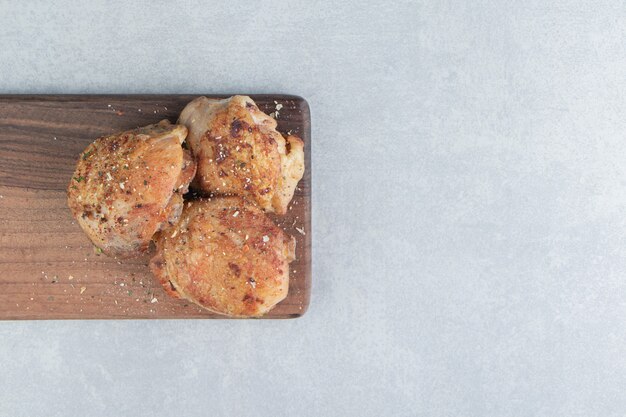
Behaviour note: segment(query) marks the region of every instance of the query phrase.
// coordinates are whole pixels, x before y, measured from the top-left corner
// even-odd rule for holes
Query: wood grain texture
[[[0,319],[107,319],[138,318],[224,318],[183,300],[174,299],[166,295],[147,267],[149,257],[122,261],[98,254],[71,215],[66,203],[66,188],[80,154],[88,144],[97,137],[157,122],[165,118],[175,122],[182,108],[196,95],[74,95],[36,96],[0,95]],[[274,221],[297,239],[297,259],[291,265],[289,296],[264,318],[291,318],[305,314],[310,298],[311,274],[311,242],[310,211],[311,207],[310,114],[307,102],[296,96],[274,95],[252,95],[260,109],[269,114],[275,110],[276,102],[283,105],[278,118],[278,130],[284,133],[291,131],[305,141],[306,170],[285,217],[272,216]],[[228,95],[210,97],[223,98]]]

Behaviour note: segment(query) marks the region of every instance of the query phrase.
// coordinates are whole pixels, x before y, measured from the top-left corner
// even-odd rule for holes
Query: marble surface
[[[112,321],[0,322],[0,416],[349,416],[622,416],[626,410],[626,10],[624,1],[406,1],[166,2],[0,1],[0,93],[290,93],[304,96],[311,105],[313,121],[314,268],[312,305],[304,318],[288,321]]]

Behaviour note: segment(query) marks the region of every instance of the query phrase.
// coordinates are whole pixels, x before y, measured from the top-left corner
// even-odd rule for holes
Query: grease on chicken
[[[156,240],[157,252],[150,264],[152,270],[169,294],[187,299],[213,312],[238,317],[262,316],[287,296],[289,283],[289,263],[295,259],[295,239],[278,227],[256,206],[239,197],[217,197],[217,198],[197,200],[187,204],[178,224],[160,233]]]
[[[68,187],[68,205],[78,223],[94,244],[107,254],[125,258],[139,255],[147,251],[152,237],[156,232],[178,220],[183,208],[183,195],[188,189],[189,184],[195,175],[196,165],[188,151],[181,148],[188,131],[186,127],[163,120],[159,123],[96,139],[80,156],[76,169]]]
[[[304,156],[302,139],[296,136],[283,137],[276,129],[277,124],[275,120],[261,111],[249,96],[234,96],[223,100],[209,99],[205,97],[199,97],[188,104],[181,113],[179,123],[188,127],[189,131],[188,143],[197,161],[198,169],[193,186],[210,193],[244,196],[256,202],[265,211],[285,214],[296,187],[304,172]]]

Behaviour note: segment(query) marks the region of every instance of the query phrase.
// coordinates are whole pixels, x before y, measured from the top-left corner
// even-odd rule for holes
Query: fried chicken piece
[[[287,296],[289,283],[289,263],[295,259],[295,240],[272,222],[258,207],[239,197],[216,197],[188,202],[178,224],[161,232],[156,239],[157,251],[150,264],[152,270],[169,294],[189,300],[213,312],[236,317],[257,317],[266,313]]]
[[[285,214],[296,187],[304,172],[304,161],[303,142],[298,136],[288,136],[284,138],[276,129],[277,124],[275,120],[261,111],[249,96],[234,96],[227,99],[219,100],[200,97],[189,103],[182,112],[178,121],[189,129],[188,143],[198,165],[197,175],[192,185],[206,192],[227,195],[239,195],[256,202],[264,211]]]
[[[188,151],[181,146],[187,134],[187,128],[164,120],[156,124],[96,139],[80,156],[76,169],[68,187],[68,206],[81,227],[94,244],[107,254],[124,258],[137,256],[147,251],[152,237],[156,232],[178,220],[183,208],[183,195],[188,189],[189,184],[195,175],[196,165]]]

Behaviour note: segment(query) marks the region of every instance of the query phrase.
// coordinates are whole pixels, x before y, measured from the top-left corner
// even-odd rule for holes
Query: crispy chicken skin
[[[183,195],[188,189],[189,184],[195,175],[196,165],[188,151],[181,146],[187,134],[187,128],[164,120],[156,124],[96,139],[80,156],[73,176],[68,187],[68,206],[82,228],[95,245],[107,254],[124,258],[137,256],[147,251],[152,237],[156,232],[178,220],[183,208]]]
[[[302,140],[296,136],[283,137],[276,129],[277,124],[275,120],[261,111],[249,96],[234,96],[221,100],[199,97],[188,104],[181,113],[178,123],[185,125],[189,130],[188,144],[198,164],[198,171],[192,186],[206,192],[225,195],[237,195],[245,197],[255,202],[265,211],[285,214],[296,187],[304,172],[304,156]]]
[[[161,282],[167,292],[174,296],[187,299],[213,312],[236,317],[257,317],[266,313],[287,296],[289,281],[289,263],[295,259],[295,239],[278,227],[256,206],[239,197],[215,197],[210,199],[202,199],[187,203],[179,223],[159,233],[156,239],[157,251],[150,264],[151,269]]]

